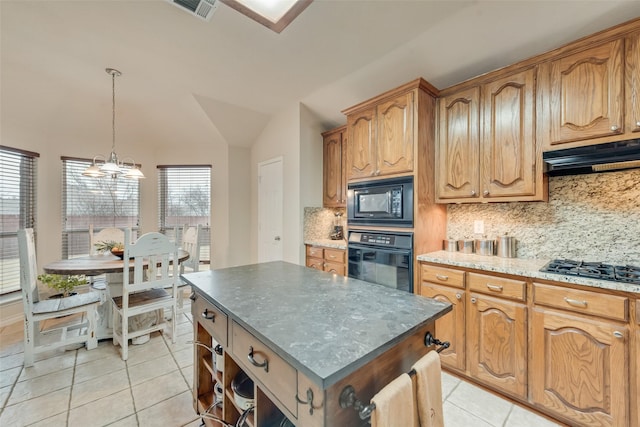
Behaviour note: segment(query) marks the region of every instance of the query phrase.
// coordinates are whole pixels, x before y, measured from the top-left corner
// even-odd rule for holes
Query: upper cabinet
[[[640,131],[640,31],[615,38],[602,43],[593,42],[587,45],[577,44],[585,49],[572,54],[552,59],[540,65],[540,82],[539,87],[542,108],[545,112],[541,116],[541,138],[545,151],[573,147],[637,138]]]
[[[543,64],[541,70],[548,78],[540,89],[549,112],[544,124],[548,127],[546,146],[552,146],[577,141],[587,141],[596,138],[624,133],[624,39],[619,39]],[[580,145],[587,145],[591,142],[584,142]]]
[[[480,85],[447,94],[439,99],[439,126],[436,153],[437,201],[446,203],[457,202],[531,201],[547,199],[546,182],[542,173],[540,150],[535,138],[536,120],[535,96],[536,82],[536,67],[486,82]]]
[[[626,111],[626,129],[631,132],[640,132],[640,30],[626,38],[625,85],[627,91],[625,98],[627,102]],[[635,133],[633,138],[639,138],[638,133]]]
[[[346,207],[346,148],[347,144],[346,135],[346,125],[323,133],[323,207],[327,208]]]
[[[411,90],[362,109],[347,114],[347,134],[349,139],[347,159],[347,180],[354,180],[381,176],[409,174],[414,170],[414,115],[415,103],[414,105],[415,90]]]

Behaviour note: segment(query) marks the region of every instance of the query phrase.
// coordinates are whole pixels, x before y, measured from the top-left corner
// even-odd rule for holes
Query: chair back
[[[199,271],[200,255],[200,248],[201,244],[200,240],[202,225],[198,224],[197,226],[189,226],[185,225],[183,230],[181,242],[181,248],[189,253],[189,258],[181,263],[180,268],[181,273],[184,273],[184,267],[188,267],[194,272]]]
[[[135,243],[131,243],[131,229],[125,229],[124,247],[123,288],[123,298],[128,293],[157,288],[163,288],[174,287],[174,299],[177,287],[177,272],[176,268],[178,257],[178,246],[166,236],[157,232],[144,233]],[[129,270],[133,264],[133,271]]]
[[[97,254],[96,246],[95,245],[100,242],[107,242],[112,241],[124,243],[125,239],[125,233],[123,229],[112,227],[104,228],[99,231],[94,233],[94,228],[92,224],[89,226],[90,254],[94,255]]]
[[[37,268],[35,244],[34,237],[34,233],[32,228],[18,230],[18,239],[20,266],[20,281],[24,307],[25,315],[32,313],[32,307],[34,303],[39,302],[39,296],[37,284]]]

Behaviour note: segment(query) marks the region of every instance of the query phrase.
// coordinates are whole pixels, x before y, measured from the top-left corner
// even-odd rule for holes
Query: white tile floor
[[[127,427],[132,426],[195,427],[201,424],[193,409],[191,392],[193,361],[193,350],[188,341],[192,339],[191,315],[183,314],[179,318],[177,344],[172,344],[170,340],[156,332],[147,344],[130,347],[130,358],[124,363],[110,340],[100,341],[97,349],[90,351],[82,349],[51,354],[45,358],[37,356],[35,366],[23,368],[22,323],[13,324],[0,330],[0,426],[92,427],[99,426]],[[468,383],[447,374],[442,375],[445,427],[544,427],[557,425],[537,415]]]

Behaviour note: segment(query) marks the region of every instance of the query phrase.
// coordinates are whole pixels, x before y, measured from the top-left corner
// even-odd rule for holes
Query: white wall
[[[251,152],[250,148],[234,147],[230,146],[228,159],[229,181],[229,203],[228,207],[230,249],[226,262],[228,266],[244,265],[251,262],[251,175],[249,171],[251,167]],[[214,232],[213,240],[217,238]]]

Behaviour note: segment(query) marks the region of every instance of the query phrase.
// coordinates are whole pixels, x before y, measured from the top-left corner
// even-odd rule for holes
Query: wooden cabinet
[[[322,133],[323,139],[323,207],[327,208],[346,207],[346,149],[347,145],[346,132],[346,126]]]
[[[549,86],[540,88],[549,107],[549,115],[546,119],[548,128],[546,148],[579,140],[584,142],[580,145],[588,145],[590,139],[624,133],[624,40],[621,38],[610,42],[601,44],[583,51],[545,63],[542,69],[549,75],[547,82]]]
[[[451,312],[436,321],[437,333],[451,343],[448,349],[443,350],[440,354],[442,364],[452,369],[464,372],[466,364],[465,358],[466,336],[465,318],[466,294],[464,287],[464,272],[457,270],[443,267],[421,264],[420,269],[420,286],[419,291],[420,295],[452,304],[453,308]]]
[[[469,370],[472,377],[522,399],[527,399],[527,310],[524,300],[526,283],[522,281],[495,277],[481,274],[467,273],[469,286],[471,290],[467,314],[467,350]],[[490,297],[479,292],[490,293]]]
[[[414,99],[416,91],[412,90],[365,109],[347,115],[347,124],[349,144],[347,146],[347,176],[349,180],[411,173],[414,169]]]
[[[308,267],[323,271],[330,272],[344,276],[346,276],[346,250],[342,249],[321,247],[320,246],[306,245],[306,261],[305,265]]]
[[[446,202],[453,199],[458,200],[470,199],[472,201],[477,198],[480,185],[480,158],[479,154],[480,134],[480,91],[477,86],[463,91],[439,98],[438,103],[439,120],[438,139],[436,146],[436,181],[437,201]]]
[[[597,317],[599,306],[590,311],[592,301],[600,305],[597,292],[579,291],[587,299],[575,299],[576,295],[568,294],[563,288],[534,283],[535,305],[533,310],[532,325],[531,390],[532,402],[571,424],[587,426],[629,426],[629,363],[630,339],[628,327],[625,323],[612,321]],[[610,308],[616,317],[621,303],[625,308],[628,302],[625,297],[614,297],[615,304]],[[552,308],[546,306],[549,296],[554,296]],[[555,307],[564,303],[571,311],[561,310]],[[545,299],[538,299],[539,290],[545,293]],[[576,308],[589,316],[574,314]]]
[[[534,66],[526,70],[486,82],[480,85],[447,94],[439,99],[439,128],[436,154],[437,200],[441,202],[480,202],[545,200],[547,196],[546,183],[542,173],[541,152],[535,138],[536,116],[535,100],[536,70]]]
[[[633,133],[630,137],[634,138],[638,138],[638,132],[640,132],[640,31],[639,31],[627,37],[625,42],[626,46],[625,66],[625,83],[626,93],[625,98],[627,103],[626,108],[626,130]]]

